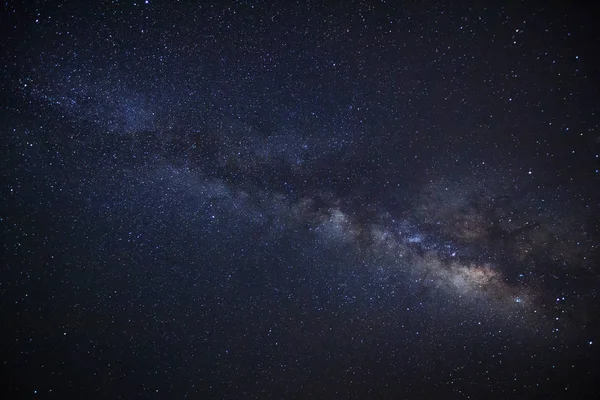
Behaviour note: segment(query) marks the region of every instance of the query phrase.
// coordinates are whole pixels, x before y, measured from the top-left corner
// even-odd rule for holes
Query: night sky
[[[117,0],[98,3],[5,1],[2,8],[0,141],[0,294],[2,398],[329,399],[515,399],[594,398],[600,377],[600,36],[598,13],[578,2],[467,2],[375,1],[194,2]]]

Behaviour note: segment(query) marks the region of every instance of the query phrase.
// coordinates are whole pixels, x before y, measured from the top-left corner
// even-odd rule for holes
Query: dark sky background
[[[0,247],[2,263],[0,287],[2,398],[212,398],[219,399],[348,398],[447,399],[594,398],[600,376],[600,83],[600,38],[597,13],[578,2],[398,2],[394,1],[296,2],[191,2],[128,0],[96,3],[5,1],[2,7]]]

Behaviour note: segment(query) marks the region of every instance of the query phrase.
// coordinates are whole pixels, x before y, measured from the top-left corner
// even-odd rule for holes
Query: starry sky
[[[370,399],[593,398],[600,375],[600,83],[600,34],[595,13],[578,2],[537,2],[253,1],[209,2],[140,0],[85,2],[7,0],[2,9],[0,220],[2,271],[0,281],[2,392],[9,398],[61,398]]]

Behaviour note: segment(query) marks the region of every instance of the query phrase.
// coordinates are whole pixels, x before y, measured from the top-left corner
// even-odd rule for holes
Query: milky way
[[[563,398],[594,398],[598,381],[600,221],[598,34],[594,17],[576,6],[410,4],[351,2],[347,4],[223,2],[202,4],[150,1],[111,1],[93,5],[8,2],[3,17],[2,191],[0,216],[3,270],[0,288],[0,314],[6,323],[2,357],[7,397],[110,398]]]

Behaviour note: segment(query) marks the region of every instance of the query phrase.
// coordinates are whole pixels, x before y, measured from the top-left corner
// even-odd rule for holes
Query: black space
[[[117,0],[99,2],[5,1],[2,10],[0,246],[2,263],[0,286],[2,398],[329,399],[594,399],[600,377],[600,46],[599,15],[582,2],[484,2],[358,1],[210,2]]]

